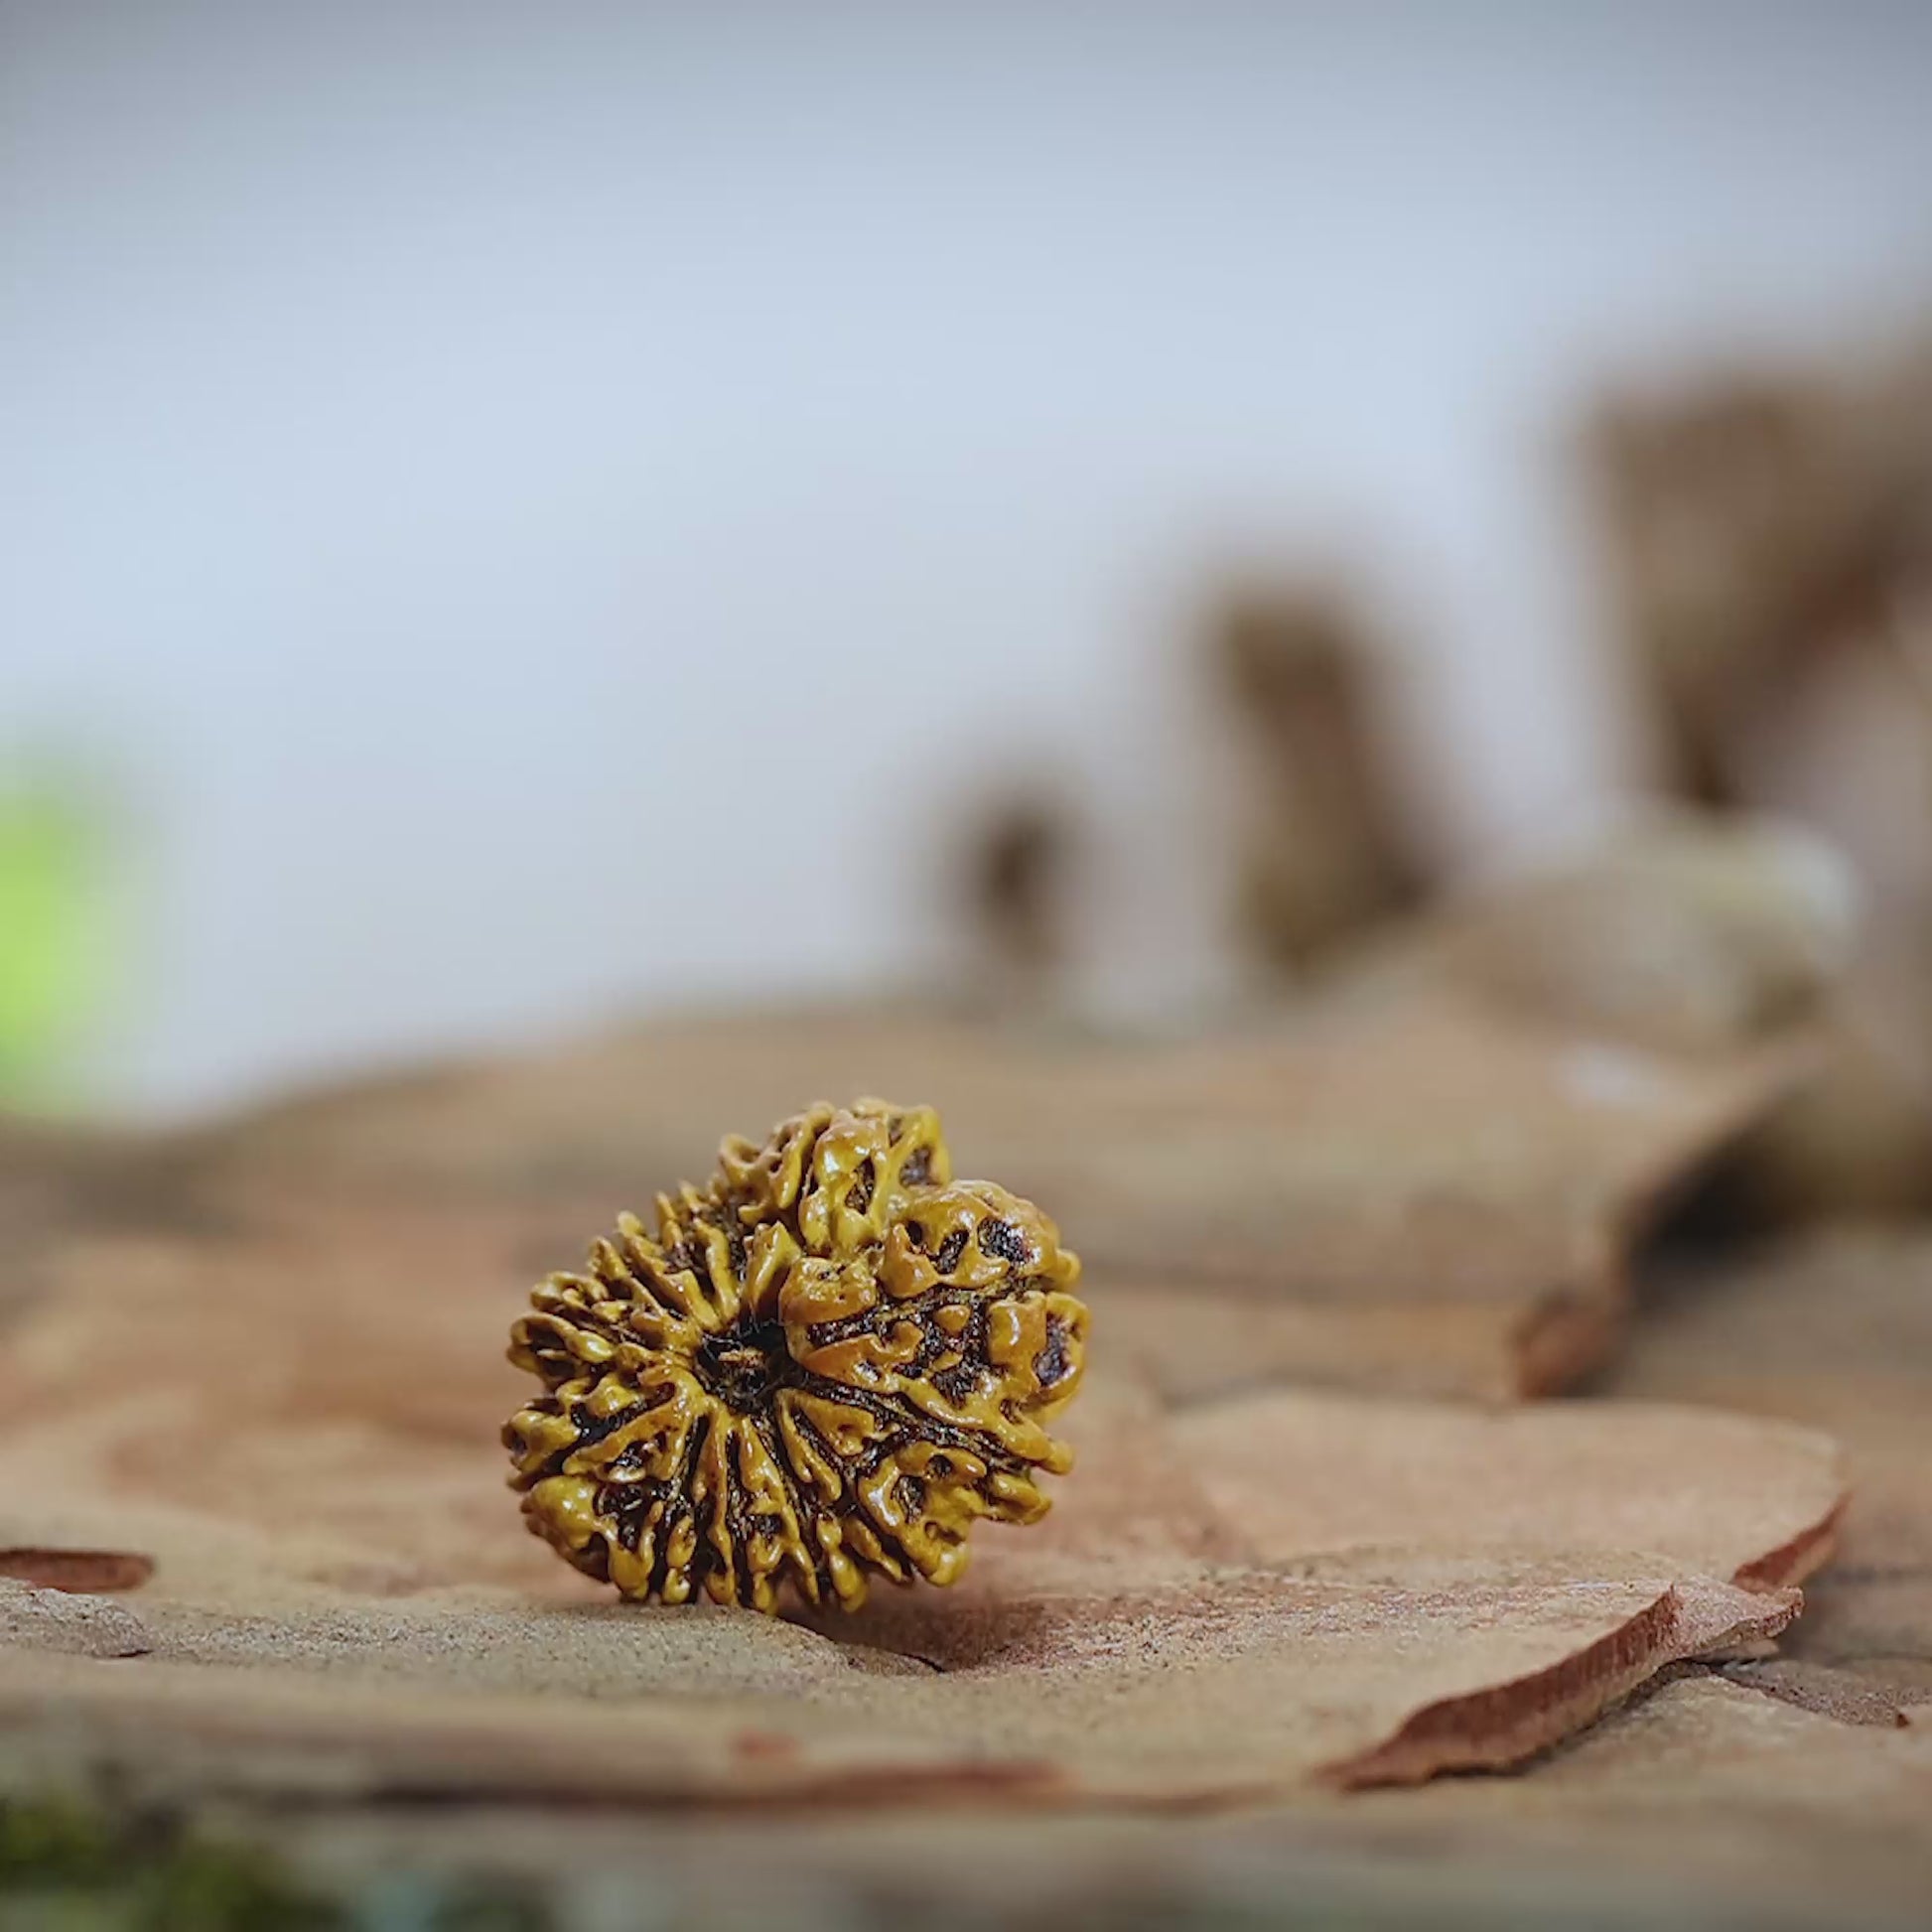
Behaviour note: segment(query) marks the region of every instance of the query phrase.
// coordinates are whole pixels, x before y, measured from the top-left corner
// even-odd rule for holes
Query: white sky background
[[[559,1033],[638,1005],[907,974],[938,956],[945,924],[915,874],[962,805],[1010,773],[1061,767],[1106,825],[1091,977],[1113,1000],[1148,1005],[1199,985],[1214,935],[1177,653],[1200,596],[1227,563],[1341,559],[1375,573],[1408,654],[1407,719],[1446,851],[1481,864],[1599,814],[1635,767],[1584,579],[1561,435],[1596,379],[1751,349],[1881,338],[1932,305],[1932,7],[1645,5],[987,7],[0,4],[0,759],[53,746],[110,769],[133,802],[150,880],[126,1023],[99,1070],[106,1101],[173,1109],[395,1055]]]

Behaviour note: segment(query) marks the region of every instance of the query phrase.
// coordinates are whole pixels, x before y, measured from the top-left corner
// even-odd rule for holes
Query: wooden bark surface
[[[274,1235],[209,1243],[120,1242],[73,1254],[69,1275],[21,1325],[0,1383],[0,1448],[14,1482],[0,1509],[0,1545],[12,1553],[0,1710],[15,1725],[82,1720],[107,1739],[110,1762],[152,1740],[300,1750],[333,1766],[379,1758],[385,1788],[573,1798],[586,1781],[622,1802],[902,1801],[927,1788],[1155,1806],[1252,1800],[1311,1781],[1385,1782],[1515,1761],[1562,1737],[1670,1662],[1759,1645],[1796,1612],[1796,1593],[1755,1573],[1784,1550],[1816,1546],[1839,1503],[1830,1443],[1772,1425],[1732,1425],[1654,1406],[1630,1414],[1625,1441],[1641,1464],[1679,1469],[1688,1489],[1650,1515],[1621,1496],[1607,1459],[1584,1472],[1566,1449],[1574,1418],[1525,1413],[1521,1519],[1498,1524],[1481,1489],[1449,1481],[1426,1526],[1415,1521],[1396,1472],[1438,1451],[1436,1410],[1339,1398],[1339,1433],[1384,1447],[1341,1459],[1363,1507],[1361,1534],[1293,1536],[1268,1501],[1228,1495],[1256,1438],[1273,1456],[1271,1411],[1216,1438],[1206,1417],[1173,1425],[1124,1366],[1102,1363],[1069,1424],[1084,1464],[1040,1529],[983,1534],[967,1582],[954,1591],[908,1590],[810,1629],[743,1613],[619,1607],[520,1531],[493,1439],[514,1379],[491,1350],[514,1293],[513,1261],[478,1213],[307,1223],[293,1211]],[[153,1568],[114,1598],[90,1596],[83,1552]],[[36,1588],[35,1553],[68,1589]]]
[[[1393,1392],[1502,1397],[1560,1390],[1609,1357],[1626,1320],[1625,1257],[1661,1202],[1801,1078],[1811,1037],[1800,1025],[1688,1053],[1633,1046],[1539,1016],[1514,1017],[1447,977],[1337,997],[1238,1036],[1159,1044],[994,1026],[936,1012],[832,1010],[657,1025],[533,1059],[464,1067],[312,1097],[172,1143],[78,1154],[42,1227],[121,1224],[213,1230],[278,1220],[289,1201],[334,1198],[412,1213],[479,1206],[495,1222],[520,1216],[523,1272],[577,1264],[586,1241],[618,1211],[709,1167],[724,1132],[759,1132],[812,1099],[873,1093],[939,1104],[961,1170],[993,1177],[1045,1205],[1086,1265],[1085,1291],[1122,1350],[1168,1395],[1186,1399],[1279,1379]]]
[[[923,1019],[694,1025],[548,1060],[342,1094],[178,1143],[80,1162],[36,1203],[0,1353],[0,1782],[115,1774],[118,1789],[242,1810],[323,1874],[391,1860],[496,1872],[587,1924],[610,1922],[612,1887],[647,1885],[701,1913],[721,1882],[746,1922],[805,1897],[837,1916],[1053,1918],[1073,1905],[1434,1913],[1447,1902],[1480,1921],[1642,1923],[1718,1902],[1772,1922],[1904,1924],[1932,1881],[1932,1605],[1926,1597],[1930,1251],[1848,1236],[1750,1267],[1691,1268],[1644,1312],[1605,1401],[1495,1412],[1438,1398],[1524,1386],[1551,1312],[1620,1306],[1623,1247],[1660,1192],[1788,1078],[1793,1041],[1670,1058],[1464,1007],[1445,991],[1376,1019],[1347,1010],[1240,1048],[1034,1042]],[[520,1532],[493,1433],[520,1393],[501,1336],[529,1282],[660,1181],[701,1167],[709,1138],[826,1091],[902,1088],[940,1101],[963,1168],[1033,1188],[1092,1252],[1094,1381],[1067,1417],[1083,1460],[1038,1529],[982,1535],[960,1589],[888,1594],[851,1623],[617,1607]],[[1509,1779],[1431,1776],[1514,1764]]]
[[[1811,1607],[1789,1647],[1801,1675],[1828,1684],[1840,1673],[1899,1704],[1932,1707],[1932,1231],[1846,1227],[1805,1235],[1753,1259],[1711,1265],[1681,1264],[1656,1282],[1626,1357],[1604,1380],[1608,1394],[1712,1403],[1744,1415],[1783,1417],[1830,1432],[1844,1445],[1851,1499],[1842,1520],[1840,1557],[1808,1591]]]

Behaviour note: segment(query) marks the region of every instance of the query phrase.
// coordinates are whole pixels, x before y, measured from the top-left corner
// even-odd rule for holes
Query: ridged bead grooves
[[[654,1233],[629,1213],[591,1248],[587,1273],[550,1275],[512,1329],[510,1360],[540,1378],[545,1391],[504,1426],[527,1526],[578,1568],[631,1597],[678,1604],[696,1593],[772,1612],[787,1585],[806,1602],[858,1607],[873,1576],[950,1584],[962,1573],[974,1519],[1032,1523],[1049,1508],[1037,1476],[1069,1469],[1072,1452],[1045,1428],[1079,1386],[1088,1313],[1071,1292],[1080,1268],[1040,1209],[988,1181],[955,1181],[935,1111],[864,1099],[845,1109],[819,1103],[759,1142],[727,1138],[711,1184],[658,1198]]]

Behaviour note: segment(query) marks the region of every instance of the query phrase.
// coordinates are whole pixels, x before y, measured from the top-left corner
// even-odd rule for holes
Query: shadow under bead
[[[678,1604],[697,1594],[772,1612],[787,1582],[806,1602],[858,1607],[873,1576],[950,1584],[963,1572],[974,1519],[1032,1523],[1050,1506],[1036,1477],[1069,1469],[1072,1451],[1045,1428],[1079,1385],[1089,1315],[1071,1292],[1080,1268],[1043,1212],[989,1181],[955,1181],[935,1111],[864,1099],[847,1110],[819,1103],[758,1142],[727,1138],[711,1184],[658,1198],[655,1235],[631,1214],[592,1247],[587,1275],[550,1275],[512,1329],[510,1360],[539,1377],[546,1391],[504,1426],[527,1525],[575,1566],[630,1597]]]

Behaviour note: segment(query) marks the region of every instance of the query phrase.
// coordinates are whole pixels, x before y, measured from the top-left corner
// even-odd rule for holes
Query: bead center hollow
[[[707,1337],[695,1355],[695,1368],[706,1389],[733,1410],[746,1414],[763,1407],[774,1390],[790,1376],[793,1365],[782,1326],[772,1321],[739,1326]]]

